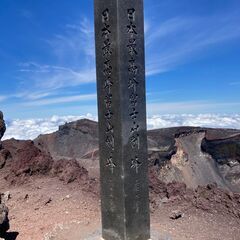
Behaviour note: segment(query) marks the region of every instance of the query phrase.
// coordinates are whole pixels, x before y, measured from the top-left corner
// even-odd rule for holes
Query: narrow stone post
[[[102,212],[102,236],[104,240],[146,240],[150,239],[149,195],[148,186],[147,138],[146,123],[145,75],[144,44],[144,31],[143,0],[95,0],[95,28],[96,50],[97,76],[98,107],[99,125],[100,153],[101,208]]]

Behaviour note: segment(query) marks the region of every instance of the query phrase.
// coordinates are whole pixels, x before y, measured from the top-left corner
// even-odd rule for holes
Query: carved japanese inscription
[[[95,0],[95,30],[96,48],[97,78],[99,133],[99,147],[100,165],[101,199],[102,225],[102,238],[105,240],[146,240],[150,239],[149,197],[148,188],[148,176],[146,118],[145,79],[143,12],[143,0]]]
[[[128,22],[126,29],[128,36],[128,42],[127,47],[129,56],[128,63],[128,72],[129,76],[128,80],[129,98],[129,114],[131,121],[130,139],[128,139],[135,154],[134,159],[131,159],[131,167],[138,175],[138,171],[141,166],[141,163],[138,157],[138,150],[140,147],[139,129],[138,118],[138,112],[139,114],[138,105],[138,67],[136,62],[138,53],[137,48],[137,36],[136,15],[136,11],[133,7],[127,10]]]
[[[105,131],[106,135],[105,142],[106,145],[109,149],[109,156],[106,156],[106,167],[110,170],[113,175],[114,172],[114,167],[115,169],[116,165],[114,162],[113,155],[114,147],[114,131],[113,118],[112,91],[113,86],[112,73],[113,69],[112,64],[110,59],[112,54],[111,32],[110,21],[110,13],[108,8],[106,8],[102,13],[102,49],[103,63],[104,61],[103,68],[104,81],[103,85],[105,96],[104,94],[105,110]]]

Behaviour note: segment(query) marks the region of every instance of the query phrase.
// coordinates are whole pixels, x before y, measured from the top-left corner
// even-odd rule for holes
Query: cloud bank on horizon
[[[229,128],[240,129],[240,114],[229,115],[211,114],[200,114],[196,115],[190,114],[166,114],[164,115],[155,115],[147,118],[147,123],[148,129],[152,129],[172,127],[181,126],[197,126],[201,127],[222,128]],[[28,139],[35,139],[38,135],[51,133],[58,130],[58,127],[68,122],[74,121],[85,118],[92,120],[97,121],[97,117],[90,114],[83,116],[53,116],[49,118],[36,119],[18,120],[18,119],[11,121],[7,121],[7,130],[3,138],[3,140],[12,138],[25,140]]]
[[[96,114],[96,94],[95,55],[93,17],[93,1],[53,1],[41,0],[32,4],[28,1],[2,1],[0,11],[1,42],[0,47],[0,107],[8,119],[45,118],[54,115],[85,115],[90,112],[94,115]],[[240,99],[240,70],[239,66],[240,46],[240,5],[239,0],[217,1],[204,0],[200,1],[182,0],[145,0],[145,19],[146,65],[148,101],[155,114],[175,113],[179,114],[188,113],[197,114],[210,112],[215,113],[239,113]]]

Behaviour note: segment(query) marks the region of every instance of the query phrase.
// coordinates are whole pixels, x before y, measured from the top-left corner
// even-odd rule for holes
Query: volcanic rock
[[[195,189],[199,186],[205,186],[208,184],[216,184],[220,187],[231,191],[240,192],[240,131],[232,129],[214,129],[195,127],[176,127],[172,128],[158,129],[148,131],[148,148],[150,185],[157,185],[161,186],[158,181],[165,183],[177,182],[186,184],[187,188]],[[3,142],[4,149],[9,151],[9,153],[3,151],[2,156],[0,151],[0,168],[6,165],[11,166],[11,170],[15,176],[38,174],[49,174],[57,176],[64,182],[72,182],[86,175],[85,170],[90,178],[99,179],[99,165],[98,136],[97,123],[86,119],[76,121],[59,126],[59,130],[51,134],[41,135],[33,141],[28,141],[8,140]],[[168,194],[172,195],[171,186],[168,186]],[[154,191],[163,191],[156,187]],[[6,161],[6,157],[11,159]]]
[[[208,139],[207,137],[203,139],[202,144],[201,146],[203,151],[209,154],[216,162],[219,170],[221,174],[231,185],[233,191],[239,191],[240,181],[240,134],[236,134],[226,138]]]
[[[3,118],[3,114],[0,110],[0,140],[1,140],[6,130],[6,127],[5,122]]]
[[[88,178],[88,171],[84,168],[80,166],[78,162],[74,159],[69,160],[63,159],[62,159],[55,161],[53,164],[51,172],[54,175],[52,176],[57,176],[59,179],[65,183],[70,183],[76,180],[87,180]]]
[[[54,159],[69,158],[81,158],[85,155],[97,149],[98,149],[98,134],[97,123],[93,121],[87,119],[84,119],[65,124],[59,127],[59,130],[51,134],[41,135],[34,140],[36,146],[42,150],[49,153]]]
[[[190,188],[195,189],[200,185],[204,186],[208,184],[212,184],[216,183],[219,187],[233,191],[240,192],[240,166],[239,162],[240,136],[240,131],[231,129],[212,129],[202,128],[180,127],[178,128],[163,129],[153,130],[148,132],[148,138],[151,139],[151,145],[149,148],[149,154],[150,168],[153,168],[157,174],[159,179],[163,182],[169,183],[174,181],[179,182],[183,182]]]
[[[4,149],[3,149],[2,145],[1,140],[6,130],[5,121],[4,123],[3,114],[0,110],[0,169],[4,167],[8,158],[10,157],[10,155],[9,151],[8,151]]]
[[[172,211],[169,217],[171,218],[169,219],[176,220],[180,218],[183,217],[183,213],[182,212],[178,210],[173,210],[175,211]]]
[[[43,152],[34,145],[33,141],[27,140],[27,141],[11,139],[3,142],[3,148],[10,152],[11,157],[6,166],[10,169],[9,174],[6,178],[12,182],[16,181],[15,177],[19,177],[19,176],[23,177],[28,176],[42,174],[40,175],[45,175],[49,173],[53,164],[53,160],[50,156]]]
[[[9,224],[8,213],[9,211],[6,205],[4,204],[6,203],[2,203],[1,194],[0,195],[0,237],[4,235],[8,230],[10,226]]]
[[[1,149],[0,152],[0,169],[1,169],[5,166],[7,159],[11,158],[10,157],[10,152],[9,151],[5,149]]]
[[[190,188],[195,189],[200,185],[204,185],[217,183],[218,186],[231,191],[240,191],[240,170],[239,159],[240,131],[232,129],[214,129],[195,127],[176,127],[172,128],[168,128],[152,130],[148,131],[148,153],[150,174],[156,173],[157,178],[162,182],[170,183],[174,181],[184,183]],[[94,178],[99,178],[99,163],[98,138],[97,123],[86,119],[82,119],[75,122],[67,123],[59,127],[58,131],[51,134],[41,135],[34,141],[35,145],[43,151],[49,154],[54,160],[63,159],[76,159],[77,162],[88,171],[89,175]]]

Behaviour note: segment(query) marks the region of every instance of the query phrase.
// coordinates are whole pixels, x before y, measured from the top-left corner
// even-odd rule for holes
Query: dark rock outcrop
[[[208,184],[212,184],[217,183],[218,186],[231,191],[240,192],[240,167],[239,163],[240,143],[240,130],[228,129],[215,129],[192,127],[177,127],[175,128],[171,128],[152,130],[148,132],[149,148],[149,166],[156,171],[159,179],[164,182],[170,182],[174,181],[186,183],[188,187],[195,189],[200,185],[204,186]]]
[[[90,181],[87,170],[83,167],[74,159],[60,159],[54,160],[50,155],[38,148],[34,145],[33,141],[27,140],[19,140],[11,139],[3,142],[4,149],[10,153],[10,158],[7,163],[4,167],[2,174],[5,174],[5,179],[9,182],[13,184],[19,184],[23,183],[28,180],[32,176],[45,176],[56,177],[65,183],[70,183],[74,181],[79,181],[82,183],[86,183]]]
[[[2,200],[2,194],[0,194],[0,237],[4,235],[9,229],[10,228],[8,214],[9,211],[7,207],[3,201]]]
[[[3,142],[3,146],[5,150],[9,152],[11,157],[7,162],[6,166],[9,173],[6,178],[12,182],[17,181],[15,177],[22,177],[22,178],[33,175],[45,175],[49,173],[51,169],[53,163],[53,159],[48,155],[44,152],[43,152],[34,145],[33,141],[27,140],[27,141],[11,139]]]
[[[4,202],[3,201],[2,196],[3,196],[0,192],[0,237],[4,235],[9,228],[8,209]],[[6,161],[9,156],[9,152],[2,147],[1,140],[6,130],[5,121],[4,123],[3,114],[0,110],[0,169],[4,167],[6,163]]]
[[[10,157],[10,152],[9,151],[5,149],[1,149],[0,152],[0,169],[2,169],[5,165],[7,161]]]
[[[223,177],[223,178],[227,180],[235,191],[239,191],[240,185],[240,134],[237,134],[226,138],[210,139],[204,138],[201,145],[203,152],[205,152],[209,154],[216,162],[220,173]]]
[[[6,130],[6,127],[5,122],[3,118],[3,114],[0,110],[0,142]]]
[[[6,130],[6,127],[5,122],[3,118],[3,114],[0,110],[0,169],[4,167],[8,158],[9,158],[9,152],[7,150],[3,149],[1,140]]]
[[[240,134],[234,136],[226,138],[220,139],[210,139],[210,140],[206,138],[202,141],[202,150],[206,152],[211,155],[215,160],[216,158],[217,163],[222,164],[232,164],[230,163],[229,163],[229,159],[235,160],[235,161],[240,163]]]

